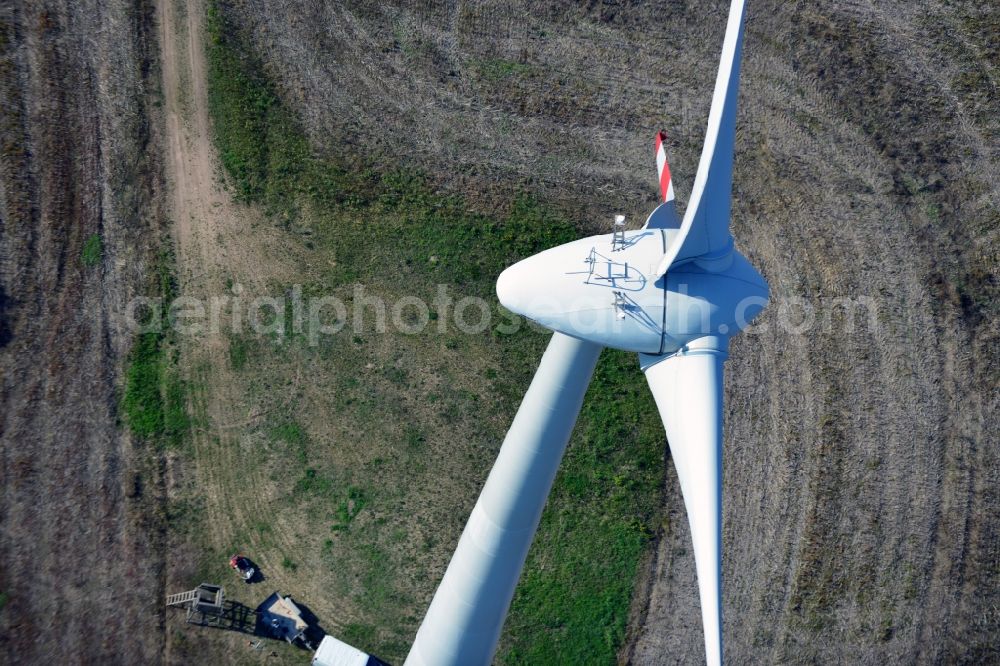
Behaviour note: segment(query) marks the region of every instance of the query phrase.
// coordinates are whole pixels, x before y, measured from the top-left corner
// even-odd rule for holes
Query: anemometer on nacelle
[[[625,226],[626,216],[619,214],[615,216],[612,228],[612,252],[622,249],[626,246],[625,233]]]

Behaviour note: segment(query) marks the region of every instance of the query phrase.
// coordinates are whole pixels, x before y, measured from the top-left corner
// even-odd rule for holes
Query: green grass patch
[[[231,335],[229,341],[229,345],[228,349],[230,365],[233,370],[240,371],[245,368],[252,352],[253,341],[245,336]]]
[[[377,642],[378,636],[378,631],[376,627],[370,624],[364,623],[348,623],[341,628],[338,634],[341,639],[351,645],[371,645]]]
[[[300,464],[305,465],[308,461],[308,439],[305,431],[300,424],[292,420],[288,420],[279,424],[271,429],[270,434],[271,438],[275,441],[285,445],[288,451],[292,453]]]
[[[405,280],[405,292],[432,301],[437,283],[449,283],[458,297],[478,296],[493,304],[494,328],[479,336],[438,336],[432,322],[425,341],[445,356],[484,359],[485,384],[477,394],[450,387],[447,380],[419,398],[428,420],[413,423],[394,397],[418,390],[419,375],[390,364],[366,376],[358,373],[359,359],[379,346],[375,333],[344,334],[320,350],[287,345],[282,349],[241,339],[230,342],[230,364],[238,370],[299,353],[317,366],[317,381],[329,374],[340,382],[334,400],[338,420],[358,425],[359,437],[378,439],[383,422],[406,424],[387,430],[386,438],[398,443],[404,461],[421,458],[437,428],[472,427],[475,443],[461,443],[455,455],[479,456],[502,439],[506,427],[469,416],[498,410],[507,415],[519,404],[549,335],[523,328],[515,334],[501,334],[495,325],[507,320],[493,293],[498,272],[521,258],[580,236],[572,224],[525,192],[500,215],[473,212],[461,197],[437,193],[420,172],[374,170],[352,155],[319,156],[311,150],[297,118],[281,101],[253,53],[214,6],[209,13],[209,101],[217,147],[230,180],[241,199],[261,206],[275,220],[300,219],[307,211],[312,224],[309,247],[321,256],[322,275],[305,288],[316,293],[341,293],[356,283],[395,294]],[[614,663],[624,634],[637,567],[658,518],[663,472],[663,431],[633,354],[606,352],[601,360],[514,599],[497,659],[502,663]],[[387,511],[407,490],[405,480],[381,475],[395,462],[338,470],[334,477],[308,465],[307,449],[324,443],[310,440],[301,424],[287,419],[271,427],[270,438],[301,454],[288,483],[290,496],[324,506],[332,526],[323,549],[331,559],[331,572],[341,589],[352,589],[365,621],[342,628],[341,638],[390,659],[401,659],[425,609],[421,603],[410,609],[399,589],[401,576],[421,580],[422,590],[432,590],[438,581],[426,579],[413,553],[436,545],[435,525],[428,525],[416,543],[405,542],[406,511]],[[501,78],[521,72],[516,64],[493,63],[484,74]],[[416,464],[394,463],[410,474],[425,474]],[[446,308],[435,306],[433,323],[450,316]],[[365,451],[359,442],[343,442],[360,456]],[[289,243],[304,241],[290,234]]]
[[[150,331],[140,335],[133,346],[130,363],[126,373],[126,387],[123,405],[128,424],[133,432],[143,437],[152,437],[162,431],[164,422],[164,402],[162,393],[163,373],[163,360],[161,350],[162,333],[158,331]]]
[[[163,422],[163,434],[165,443],[174,446],[180,445],[189,429],[191,422],[187,407],[187,388],[177,369],[170,366],[165,372]]]
[[[478,60],[470,63],[473,69],[477,72],[480,77],[493,82],[499,82],[513,76],[526,75],[533,73],[534,69],[531,65],[507,59],[498,58],[494,59]]]
[[[576,433],[560,470],[512,605],[499,662],[511,664],[559,664],[614,663],[625,634],[627,617],[639,561],[653,534],[652,524],[657,520],[663,471],[663,435],[650,394],[637,375],[635,354],[607,350],[603,355],[584,405]]]
[[[85,267],[92,267],[100,263],[103,256],[103,243],[99,234],[94,233],[87,238],[83,246],[81,253],[81,260]]]
[[[315,468],[307,468],[300,479],[296,482],[295,489],[296,494],[309,495],[324,497],[330,496],[334,491],[336,487],[333,480],[326,476],[320,473]]]
[[[131,350],[125,374],[125,385],[121,406],[126,423],[134,434],[166,446],[176,446],[182,443],[191,425],[187,407],[187,388],[180,376],[172,350],[174,333],[167,320],[167,305],[177,292],[171,268],[173,259],[171,253],[162,253],[154,266],[154,290],[161,302],[144,315],[143,330],[137,337]]]

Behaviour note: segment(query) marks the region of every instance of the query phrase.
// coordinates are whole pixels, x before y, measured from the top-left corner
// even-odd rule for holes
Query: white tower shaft
[[[490,664],[524,562],[559,465],[581,407],[602,347],[555,332],[503,443],[497,459],[464,530],[456,550],[405,662],[406,666],[472,666]]]

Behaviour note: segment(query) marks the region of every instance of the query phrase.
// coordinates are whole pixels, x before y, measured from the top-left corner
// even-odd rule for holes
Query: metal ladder
[[[194,590],[170,595],[167,596],[166,603],[167,606],[186,604],[195,600],[197,596],[198,590]]]

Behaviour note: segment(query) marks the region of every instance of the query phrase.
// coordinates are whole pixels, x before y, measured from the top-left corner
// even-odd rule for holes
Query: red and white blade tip
[[[666,135],[663,131],[659,131],[656,136],[655,148],[657,165],[660,186],[662,198],[664,202],[671,201],[674,199],[674,194],[669,166],[666,156],[664,144],[666,139]]]

